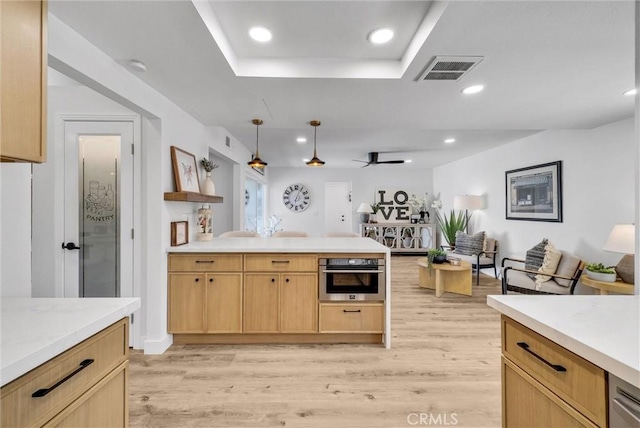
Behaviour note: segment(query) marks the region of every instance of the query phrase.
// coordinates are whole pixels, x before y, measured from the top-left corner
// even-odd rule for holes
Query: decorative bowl
[[[461,260],[460,258],[456,258],[452,257],[453,258],[449,258],[448,260],[450,264],[450,265],[455,266],[460,266],[461,264]]]
[[[604,282],[615,282],[616,280],[616,273],[606,273],[594,272],[587,270],[585,270],[587,277],[594,280]]]

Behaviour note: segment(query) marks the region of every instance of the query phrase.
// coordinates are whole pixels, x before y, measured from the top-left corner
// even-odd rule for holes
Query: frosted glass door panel
[[[80,237],[80,293],[82,297],[119,297],[120,293],[119,264],[120,240],[120,223],[119,219],[120,193],[119,166],[121,142],[120,136],[96,136],[80,135],[79,139],[80,167],[80,211],[79,215]]]

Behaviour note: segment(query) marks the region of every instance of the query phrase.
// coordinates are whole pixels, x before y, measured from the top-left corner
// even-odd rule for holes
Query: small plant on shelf
[[[205,171],[209,173],[210,172],[214,169],[218,168],[220,166],[212,162],[206,158],[203,158],[200,162],[201,165]]]

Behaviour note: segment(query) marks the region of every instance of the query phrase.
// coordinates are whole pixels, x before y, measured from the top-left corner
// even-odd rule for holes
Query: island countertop
[[[168,248],[166,252],[177,253],[223,252],[230,253],[238,252],[243,253],[362,253],[379,253],[390,254],[390,249],[370,238],[354,238],[350,237],[344,238],[311,238],[218,238],[205,242],[196,242]]]
[[[491,295],[487,297],[487,304],[502,313],[616,376],[640,388],[640,296],[620,296],[616,295],[600,296],[581,295],[559,296]]]
[[[140,298],[2,298],[1,303],[0,374],[1,387],[88,338],[140,308]]]

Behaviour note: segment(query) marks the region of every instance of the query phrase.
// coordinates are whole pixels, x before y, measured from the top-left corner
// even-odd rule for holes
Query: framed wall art
[[[508,171],[505,172],[506,192],[506,219],[555,222],[562,222],[562,161],[557,161]]]
[[[171,246],[177,246],[187,244],[189,235],[188,232],[188,221],[176,221],[171,223]]]
[[[171,146],[171,155],[176,191],[179,192],[191,192],[200,193],[200,187],[196,159],[194,155],[174,146]]]

